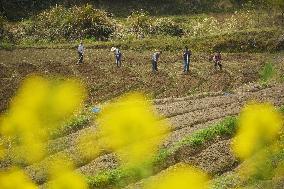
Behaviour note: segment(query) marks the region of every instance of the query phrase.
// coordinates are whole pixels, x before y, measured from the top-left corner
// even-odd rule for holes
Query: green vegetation
[[[134,12],[127,18],[126,22],[122,28],[123,29],[117,32],[118,36],[114,36],[114,38],[118,38],[127,39],[134,37],[137,39],[138,38],[143,38],[153,36],[160,36],[158,35],[167,36],[176,36],[181,37],[183,34],[183,30],[180,25],[172,19],[170,18],[155,18],[151,17],[149,13],[142,10],[143,11],[136,11]]]
[[[132,168],[119,168],[102,172],[98,174],[94,177],[87,177],[87,181],[90,188],[108,188],[112,186],[119,187],[117,188],[122,188],[124,187],[129,183],[137,181],[139,179],[145,178],[151,175],[151,173],[147,172],[145,172],[143,168],[139,167],[136,167]]]
[[[13,50],[15,46],[11,43],[4,41],[3,40],[0,44],[0,49],[11,50]]]
[[[194,148],[197,148],[205,144],[210,141],[214,140],[217,137],[231,137],[235,134],[237,127],[237,118],[235,117],[227,117],[222,121],[205,129],[201,130],[198,131],[187,137],[181,141],[180,141],[172,148],[168,150],[166,151],[168,152],[162,151],[163,155],[161,156],[164,157],[160,160],[159,159],[157,160],[162,162],[164,158],[168,157],[164,154],[171,154],[173,153],[182,147],[187,146]]]
[[[277,166],[279,166],[278,168],[281,168],[281,162],[283,165],[284,159],[284,149],[275,150],[275,146],[273,149],[273,145],[266,147],[268,148],[264,150],[266,152],[266,156],[264,156],[264,161],[260,163],[262,164],[257,165],[257,169],[256,173],[251,176],[246,178],[245,181],[241,180],[238,174],[234,171],[230,172],[229,174],[223,175],[212,180],[212,184],[210,188],[213,189],[222,189],[237,188],[240,186],[249,186],[249,188],[271,188],[269,187],[276,185],[273,183],[273,177],[277,168]],[[277,143],[284,144],[284,135],[283,131],[278,141],[275,142]],[[284,106],[280,106],[279,110],[283,115],[284,113]],[[269,186],[264,184],[266,184],[269,183]],[[262,182],[264,181],[270,181],[268,182]],[[252,160],[254,159],[250,160],[248,161],[254,161]]]
[[[274,76],[276,72],[274,67],[272,63],[266,63],[262,69],[260,73],[260,77],[262,82],[265,83],[266,83]]]
[[[246,186],[246,188],[256,189],[257,188],[269,188],[272,186],[277,186],[277,176],[278,176],[282,177],[276,173],[277,169],[281,169],[281,165],[283,165],[284,159],[284,149],[272,150],[273,146],[272,144],[272,146],[268,146],[265,150],[266,154],[263,158],[262,162],[256,165],[256,170],[257,170],[254,174],[249,176],[244,179],[241,179],[239,175],[235,172],[234,171],[226,175],[223,175],[213,180],[210,189],[222,189],[237,188],[241,186]],[[283,145],[284,140],[283,136],[276,142],[282,143]],[[254,158],[247,160],[250,161],[257,161],[257,157],[252,157]],[[281,175],[281,170],[280,173]]]
[[[283,0],[252,0],[248,1],[244,0],[201,0],[197,1],[191,0],[154,0],[156,1],[148,0],[139,1],[131,0],[115,0],[117,1],[110,0],[106,1],[96,0],[86,0],[82,1],[66,0],[36,0],[38,1],[30,0],[19,0],[17,1],[2,1],[0,5],[0,10],[6,17],[10,19],[17,20],[28,17],[57,4],[58,5],[68,6],[68,7],[76,5],[79,6],[88,3],[95,6],[96,8],[103,9],[109,12],[111,12],[116,16],[121,17],[125,17],[129,15],[132,11],[144,9],[150,12],[154,15],[185,15],[198,13],[215,12],[231,12],[243,8],[251,9],[250,8],[274,9],[283,10]]]
[[[77,131],[78,130],[82,129],[86,126],[91,123],[91,119],[89,115],[87,115],[79,114],[74,116],[60,127],[55,131],[51,134],[51,138],[56,138],[64,136],[72,133]]]
[[[245,1],[241,0],[218,0],[214,1],[210,0],[193,1],[183,0],[154,0],[156,1],[148,0],[139,1],[133,0],[115,0],[117,1],[110,0],[106,1],[96,0],[86,0],[82,1],[66,0],[26,0],[24,1],[2,1],[0,11],[6,16],[10,19],[17,20],[28,17],[57,4],[65,6],[72,6],[76,5],[79,6],[83,4],[88,3],[93,5],[97,8],[106,10],[113,13],[117,16],[122,17],[128,16],[132,11],[143,9],[147,10],[152,13],[156,15],[189,14],[212,11],[212,12],[231,11],[240,8]]]
[[[282,114],[284,114],[284,105],[279,108],[279,109]]]
[[[210,142],[218,137],[232,137],[236,131],[237,125],[237,117],[228,117],[219,123],[211,126],[205,129],[197,131],[180,142],[179,142],[173,147],[169,149],[161,149],[159,153],[153,158],[152,162],[148,162],[145,166],[153,165],[154,170],[159,170],[161,166],[163,168],[166,161],[170,156],[183,147],[187,147],[195,149]],[[108,188],[112,186],[123,187],[131,182],[139,180],[151,175],[151,172],[145,172],[142,165],[142,167],[129,168],[125,168],[121,167],[111,170],[104,171],[100,173],[95,176],[91,176],[87,177],[88,183],[91,188]]]
[[[225,52],[264,52],[271,51],[271,52],[279,50],[277,45],[279,37],[281,31],[273,29],[268,29],[266,30],[260,30],[242,31],[231,33],[219,35],[214,35],[202,37],[190,37],[186,38],[166,37],[158,37],[139,39],[116,40],[104,42],[97,41],[95,42],[88,39],[84,40],[86,48],[104,49],[108,49],[114,46],[119,46],[125,50],[135,50],[139,51],[159,49],[167,51],[175,51],[184,49],[185,44],[186,45],[190,46],[192,50],[200,52],[209,52],[217,50],[221,50]],[[74,49],[78,43],[74,42],[68,43],[54,43],[50,42],[46,43],[43,41],[34,42],[32,41],[22,41],[17,47],[24,48],[70,48]]]
[[[11,34],[8,30],[7,25],[7,21],[0,13],[0,49],[4,49],[9,50],[13,49],[13,40]]]
[[[86,38],[105,39],[109,38],[114,31],[114,27],[113,20],[108,16],[106,12],[96,9],[95,9],[90,5],[87,5],[79,7],[66,8],[62,6],[58,6],[54,7],[49,10],[45,11],[34,17],[30,20],[22,23],[25,36],[32,36],[32,39],[36,41],[42,39],[50,41],[59,40],[59,41],[63,39],[72,40]]]
[[[115,17],[111,14],[100,9],[96,9],[90,4],[87,5],[75,6],[69,8],[59,5],[38,13],[31,17],[19,22],[13,23],[8,22],[4,27],[7,44],[12,43],[18,47],[25,48],[33,47],[38,48],[74,48],[80,40],[83,40],[88,48],[108,48],[114,46],[119,46],[123,49],[146,50],[160,49],[173,51],[183,49],[186,44],[196,51],[211,51],[220,50],[228,52],[253,52],[276,51],[284,50],[284,40],[280,37],[283,35],[283,25],[279,18],[279,10],[274,13],[271,13],[264,10],[242,9],[229,14],[220,13],[208,14],[200,14],[165,16],[150,14],[148,9],[144,10],[134,11],[123,18]],[[7,49],[5,44],[1,47]]]
[[[213,126],[203,130],[201,130],[195,133],[191,136],[183,140],[179,145],[191,145],[195,147],[202,145],[206,142],[216,138],[216,136],[233,136],[235,133],[237,125],[237,119],[234,117],[228,117],[219,123]]]

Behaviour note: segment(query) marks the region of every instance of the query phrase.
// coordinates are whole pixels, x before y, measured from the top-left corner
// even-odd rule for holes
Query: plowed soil
[[[215,71],[212,63],[208,62],[208,54],[193,54],[190,72],[188,75],[183,74],[183,67],[182,63],[181,52],[164,52],[159,63],[159,71],[156,75],[151,72],[150,56],[152,52],[146,52],[124,51],[123,65],[120,69],[115,66],[113,54],[106,50],[97,50],[87,49],[84,64],[80,65],[74,65],[77,61],[77,54],[75,50],[65,49],[19,49],[11,51],[0,51],[0,89],[1,93],[0,106],[0,111],[3,112],[7,107],[9,101],[25,77],[32,74],[37,74],[52,77],[56,76],[67,77],[74,77],[83,80],[86,86],[89,96],[88,102],[93,103],[100,103],[111,99],[130,91],[142,91],[153,98],[181,97],[202,92],[228,92],[246,83],[255,82],[259,80],[259,71],[266,60],[270,60],[272,55],[266,54],[223,54],[223,60],[224,71]],[[283,62],[283,56],[277,59],[277,69],[281,72],[284,70],[280,63]]]

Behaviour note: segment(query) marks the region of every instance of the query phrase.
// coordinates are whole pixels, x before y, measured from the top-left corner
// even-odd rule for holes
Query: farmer
[[[83,63],[84,49],[83,42],[81,41],[79,46],[78,47],[77,52],[78,50],[79,59],[77,63],[78,64],[82,64]]]
[[[156,50],[153,55],[152,58],[152,68],[153,72],[157,72],[158,71],[157,64],[161,54],[162,54],[162,52],[157,50]]]
[[[185,50],[183,54],[184,66],[184,73],[188,73],[189,71],[189,66],[190,62],[191,52],[188,48],[186,45]]]
[[[222,66],[221,61],[222,59],[220,51],[219,51],[213,56],[213,60],[216,71],[217,70],[219,66],[220,70],[222,70]]]
[[[121,67],[121,64],[122,54],[119,48],[115,47],[112,47],[111,50],[113,53],[114,51],[115,59],[117,67]]]

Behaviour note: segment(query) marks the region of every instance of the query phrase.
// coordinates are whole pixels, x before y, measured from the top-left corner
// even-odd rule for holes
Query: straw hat
[[[116,49],[116,47],[112,47],[111,50],[111,52],[114,52]]]

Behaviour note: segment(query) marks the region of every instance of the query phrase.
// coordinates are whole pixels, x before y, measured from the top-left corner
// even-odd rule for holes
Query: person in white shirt
[[[155,52],[152,57],[152,70],[153,72],[157,72],[158,71],[157,64],[159,59],[162,52],[160,51],[155,51]]]
[[[84,49],[83,42],[81,41],[79,46],[78,47],[78,51],[79,59],[77,63],[78,64],[82,64],[83,63]]]

